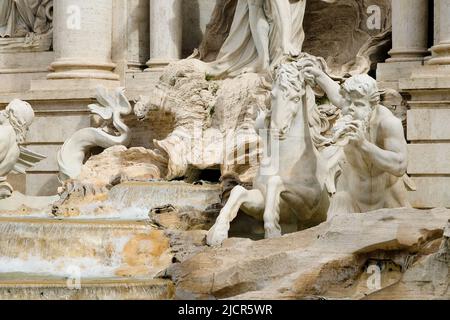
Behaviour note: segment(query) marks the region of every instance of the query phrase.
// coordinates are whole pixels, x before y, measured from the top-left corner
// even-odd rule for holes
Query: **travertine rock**
[[[7,198],[0,201],[0,215],[18,216],[37,215],[50,215],[53,203],[59,200],[59,196],[39,197],[33,197],[24,195],[20,192],[14,191],[11,196]]]
[[[51,48],[53,34],[52,30],[53,12],[53,0],[24,0],[20,1],[8,0],[4,0],[0,5],[0,53],[6,52],[10,53],[21,52],[46,51]]]
[[[408,270],[404,274],[403,279],[394,285],[368,296],[371,299],[416,299],[446,299],[450,299],[450,220],[444,233],[444,239],[433,242],[435,246],[440,244],[438,251],[427,255],[423,254],[418,256],[418,261]]]
[[[330,221],[308,230],[288,235],[281,238],[258,241],[235,239],[226,240],[221,248],[210,248],[188,259],[184,263],[174,265],[165,272],[177,283],[177,298],[299,299],[320,298],[362,298],[375,291],[382,295],[381,289],[396,283],[412,283],[421,274],[422,279],[430,278],[439,280],[439,286],[429,298],[450,298],[444,284],[449,273],[438,271],[448,268],[448,256],[442,254],[448,251],[448,236],[439,253],[433,254],[437,248],[433,243],[443,236],[443,231],[450,217],[450,211],[445,209],[422,211],[410,209],[389,209],[363,214],[339,215]],[[373,264],[381,265],[381,283],[379,288],[371,288],[369,267]],[[427,259],[439,264],[425,263]],[[397,297],[402,297],[401,291]]]
[[[132,148],[128,149],[122,145],[108,148],[100,154],[90,158],[83,167],[81,172],[77,180],[87,184],[109,186],[123,182],[130,181],[147,181],[160,179],[166,175],[167,160],[164,155],[155,151],[150,150],[143,148]]]
[[[261,150],[256,147],[260,139],[254,128],[254,122],[258,110],[267,111],[270,86],[262,75],[250,73],[237,78],[214,81],[206,77],[206,64],[196,59],[187,59],[167,66],[155,90],[147,97],[142,97],[135,106],[134,110],[137,117],[142,119],[149,115],[150,111],[158,110],[170,113],[174,116],[174,130],[165,139],[153,142],[155,146],[166,153],[168,157],[168,172],[164,178],[169,180],[185,176],[191,167],[201,170],[211,168],[221,168],[222,174],[237,173],[241,182],[248,182],[252,180],[258,163],[257,159]],[[256,146],[248,152],[244,152],[248,146]],[[256,161],[247,161],[246,156]]]

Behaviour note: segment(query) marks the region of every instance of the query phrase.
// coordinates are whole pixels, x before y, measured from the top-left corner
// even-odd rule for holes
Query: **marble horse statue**
[[[324,60],[303,53],[301,59],[280,65],[275,72],[275,78],[271,94],[272,106],[270,118],[270,143],[275,143],[277,147],[274,153],[280,156],[269,155],[266,147],[259,171],[254,181],[253,190],[248,190],[240,186],[235,187],[232,191],[228,201],[222,210],[215,224],[208,232],[207,241],[208,245],[220,245],[228,236],[230,224],[236,217],[240,209],[245,213],[259,220],[264,220],[265,238],[278,237],[282,235],[281,222],[297,222],[298,230],[314,226],[326,221],[330,200],[326,182],[328,174],[327,161],[321,154],[316,145],[315,141],[320,132],[314,120],[319,116],[311,81],[301,72],[304,66],[313,64],[322,68],[326,68]],[[277,168],[270,171],[266,168]]]

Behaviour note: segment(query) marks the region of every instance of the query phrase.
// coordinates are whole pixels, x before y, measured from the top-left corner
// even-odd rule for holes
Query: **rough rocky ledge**
[[[449,245],[450,228],[449,224],[450,210],[444,209],[425,210],[405,209],[390,209],[363,214],[341,215],[317,227],[304,231],[287,235],[281,238],[256,241],[245,239],[229,239],[219,248],[208,248],[167,269],[163,277],[172,278],[176,286],[176,298],[193,299],[394,299],[450,299],[449,284],[449,277],[450,256]]]

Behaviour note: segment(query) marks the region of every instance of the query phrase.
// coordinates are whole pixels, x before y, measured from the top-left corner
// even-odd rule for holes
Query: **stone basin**
[[[63,278],[39,277],[28,275],[13,275],[9,274],[5,275],[0,274],[0,300],[15,300],[19,299],[24,300],[164,300],[171,299],[174,294],[174,287],[172,282],[167,280],[139,279],[109,278],[111,279],[82,279],[78,288],[68,285],[67,279]]]

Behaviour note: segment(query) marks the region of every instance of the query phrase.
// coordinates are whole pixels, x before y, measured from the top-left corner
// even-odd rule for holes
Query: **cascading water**
[[[182,182],[162,182],[144,183],[133,182],[129,183],[123,183],[111,189],[109,197],[116,206],[143,208],[151,209],[157,207],[168,205],[172,205],[181,210],[198,210],[203,211],[207,209],[211,204],[220,203],[220,199],[221,189],[220,185],[192,185]]]
[[[104,278],[118,276],[128,268],[140,270],[140,276],[153,277],[170,258],[170,253],[162,250],[155,252],[154,247],[159,246],[164,248],[164,242],[167,241],[161,233],[145,223],[129,222],[93,221],[65,221],[38,219],[23,219],[0,218],[0,273],[5,274],[19,273],[58,276],[69,276],[73,270],[80,270],[81,276],[85,278]],[[134,263],[133,255],[146,254],[148,259]],[[165,247],[168,251],[168,244]]]
[[[167,280],[154,280],[155,276],[172,263],[173,253],[170,247],[170,241],[164,232],[151,225],[148,216],[150,209],[161,206],[172,205],[183,212],[193,210],[203,211],[210,206],[220,202],[221,187],[217,185],[191,185],[181,182],[163,182],[137,183],[120,184],[110,191],[106,200],[102,201],[81,203],[78,207],[79,214],[71,217],[56,218],[52,216],[50,208],[40,211],[34,209],[28,212],[0,212],[0,299],[169,299],[173,293],[173,284]],[[66,282],[75,277],[80,279],[82,286],[73,292]]]

